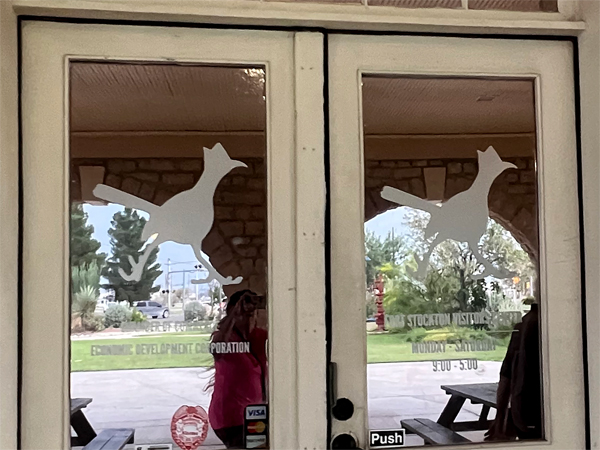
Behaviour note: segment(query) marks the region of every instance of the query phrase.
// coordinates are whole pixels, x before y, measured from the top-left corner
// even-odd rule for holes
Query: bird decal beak
[[[232,167],[235,168],[240,167],[247,168],[248,166],[244,163],[240,161],[234,160],[232,160]]]
[[[510,169],[517,169],[517,167],[516,165],[512,163],[504,162],[505,168],[505,170]]]

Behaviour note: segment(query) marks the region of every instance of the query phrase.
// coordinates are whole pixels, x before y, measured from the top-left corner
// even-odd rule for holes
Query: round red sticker
[[[191,406],[183,405],[175,413],[171,421],[171,434],[174,441],[182,450],[195,450],[203,443],[207,436],[209,426],[209,422],[207,412],[200,406]]]

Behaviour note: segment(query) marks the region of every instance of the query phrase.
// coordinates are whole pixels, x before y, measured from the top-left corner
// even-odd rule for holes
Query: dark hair
[[[246,294],[256,295],[254,292],[248,289],[244,289],[235,292],[230,296],[226,306],[226,315],[219,322],[216,329],[212,334],[210,339],[210,343],[217,342],[227,342],[234,325],[232,310]],[[214,387],[215,379],[215,374],[214,372],[204,390],[207,391]],[[214,364],[208,369],[210,370],[215,368]],[[219,355],[213,355],[215,360]]]
[[[257,294],[252,291],[248,289],[245,289],[237,291],[231,295],[227,303],[226,310],[226,312],[228,315],[239,301],[241,299],[242,299],[245,294],[249,294],[254,296]]]

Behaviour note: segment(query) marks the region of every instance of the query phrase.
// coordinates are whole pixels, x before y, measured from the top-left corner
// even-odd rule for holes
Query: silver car
[[[169,318],[169,308],[157,302],[153,301],[138,301],[135,306],[137,310],[138,310],[149,318]]]

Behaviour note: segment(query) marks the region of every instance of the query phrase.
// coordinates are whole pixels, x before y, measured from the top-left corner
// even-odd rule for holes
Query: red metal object
[[[171,434],[174,441],[182,450],[195,450],[203,443],[207,436],[209,425],[208,413],[200,406],[192,406],[182,405],[175,413],[171,421]]]
[[[374,295],[375,293],[377,311],[376,316],[377,331],[385,331],[385,314],[383,306],[384,286],[384,282],[383,277],[380,273],[374,283]]]

